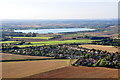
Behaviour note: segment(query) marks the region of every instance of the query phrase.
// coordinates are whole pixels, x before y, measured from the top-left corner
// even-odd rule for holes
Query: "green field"
[[[19,41],[1,41],[0,43],[17,43],[21,41]]]
[[[79,33],[69,34],[63,34],[63,37],[75,37],[80,36],[84,36],[84,34],[77,32]]]
[[[66,40],[64,41],[49,41],[35,42],[31,42],[31,44],[29,45],[18,45],[18,47],[25,47],[36,46],[49,45],[61,44],[65,44],[66,42],[66,44],[73,43],[90,43],[95,40]]]
[[[15,38],[23,38],[34,39],[49,39],[53,37],[12,37]]]

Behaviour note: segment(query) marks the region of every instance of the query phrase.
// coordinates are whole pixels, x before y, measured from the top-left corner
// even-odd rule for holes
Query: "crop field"
[[[118,48],[112,47],[114,46],[109,46],[97,45],[90,45],[86,44],[88,45],[80,45],[78,46],[84,47],[90,49],[94,49],[92,48],[101,50],[105,51],[105,50],[109,52],[118,52]]]
[[[49,41],[35,42],[31,42],[31,44],[29,45],[18,45],[18,47],[23,47],[36,46],[49,45],[62,44],[75,43],[90,43],[95,40],[66,40],[64,41]]]
[[[65,60],[59,59],[61,60],[46,60],[32,61],[28,61],[14,62],[2,62],[2,77],[5,78],[20,78],[29,76],[40,73],[47,72],[53,70],[62,68],[70,65],[69,62],[71,60]]]
[[[0,53],[0,57],[1,55],[0,60],[15,60],[28,59],[35,59],[48,58],[53,58],[51,57],[38,56],[33,56],[23,55],[19,55],[7,53]]]
[[[49,39],[53,37],[12,37],[15,38],[22,38],[33,39]]]
[[[19,41],[1,41],[0,43],[17,43],[21,41]]]
[[[55,43],[59,44],[72,43],[92,43],[90,42],[94,40],[66,40],[64,41],[51,41],[39,42],[30,42],[33,44],[57,44]]]
[[[77,32],[79,33],[69,34],[63,34],[64,37],[72,37],[81,36],[85,36],[83,35],[85,34],[81,33]]]

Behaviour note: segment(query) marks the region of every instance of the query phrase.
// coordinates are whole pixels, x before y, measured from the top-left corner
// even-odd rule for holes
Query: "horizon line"
[[[99,18],[101,19],[97,18],[99,19],[0,19],[3,20],[115,20],[119,18]]]

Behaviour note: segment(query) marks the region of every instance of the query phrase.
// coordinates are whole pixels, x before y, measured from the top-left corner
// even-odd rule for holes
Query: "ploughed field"
[[[32,61],[27,61],[13,62],[3,62],[2,65],[2,77],[5,78],[20,78],[29,76],[40,73],[46,72],[57,69],[65,67],[70,65],[69,62],[71,60],[63,60],[59,59],[61,60],[46,60]]]
[[[33,61],[29,61],[13,62],[6,62],[2,63],[2,77],[5,78],[118,78],[118,69],[107,68],[101,67],[90,67],[80,66],[78,67],[70,66],[70,60],[65,60],[59,59],[61,60],[47,60]]]
[[[49,72],[36,74],[28,77],[26,78],[118,78],[118,69],[103,68],[101,67],[90,67],[80,66],[78,67],[71,66],[67,67],[55,70]]]

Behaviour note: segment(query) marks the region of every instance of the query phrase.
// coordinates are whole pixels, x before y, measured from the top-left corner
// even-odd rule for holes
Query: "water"
[[[96,29],[83,28],[64,28],[60,29],[44,29],[30,30],[13,30],[16,32],[20,32],[27,33],[31,32],[32,33],[38,33],[42,34],[49,33],[60,33],[67,32],[71,32],[84,31],[89,31],[94,30]]]

